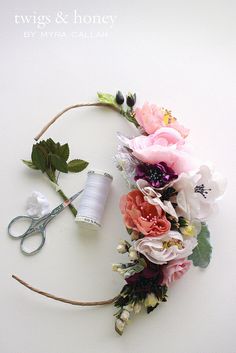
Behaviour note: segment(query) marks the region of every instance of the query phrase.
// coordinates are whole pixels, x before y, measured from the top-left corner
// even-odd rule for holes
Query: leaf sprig
[[[60,172],[65,173],[71,172],[76,173],[83,171],[87,167],[89,163],[86,161],[79,159],[75,159],[68,161],[70,153],[70,151],[68,143],[61,145],[59,142],[55,143],[51,138],[41,141],[33,145],[31,155],[31,160],[22,160],[25,165],[32,169],[37,170],[41,170],[42,173],[46,173],[49,179],[58,186],[58,179]],[[67,197],[61,189],[57,191],[62,197],[66,201]],[[73,205],[69,205],[70,208],[74,216],[76,216],[77,212]]]
[[[47,175],[52,182],[57,183],[56,171],[66,173],[71,172],[75,173],[80,172],[88,166],[88,162],[80,159],[74,159],[68,162],[70,151],[68,143],[62,145],[58,142],[56,143],[50,138],[33,145],[31,156],[31,161],[23,160],[24,164],[33,169],[40,170]]]

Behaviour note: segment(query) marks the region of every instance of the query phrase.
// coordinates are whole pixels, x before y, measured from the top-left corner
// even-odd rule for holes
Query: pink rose
[[[124,221],[126,227],[142,233],[143,235],[151,237],[157,237],[169,231],[171,226],[170,222],[166,219],[165,213],[159,206],[150,204],[144,200],[144,196],[141,191],[136,189],[121,197],[120,204],[120,208],[123,215]]]
[[[152,134],[153,133],[158,129],[163,126],[164,111],[156,106],[157,105],[150,105],[147,103],[145,103],[142,108],[136,108],[135,113],[135,117],[138,122],[144,129],[148,134]]]
[[[162,127],[171,127],[179,132],[183,138],[188,137],[189,130],[182,125],[178,123],[177,119],[171,116],[171,112],[168,111],[162,108],[157,107],[156,105],[152,104],[151,105],[146,102],[143,106],[142,108],[136,108],[135,113],[135,117],[138,122],[144,129],[148,134],[152,134],[158,129]]]
[[[173,260],[168,263],[168,264],[163,266],[162,268],[163,274],[163,278],[162,285],[166,285],[169,286],[169,284],[181,278],[189,269],[192,263],[193,262],[183,258],[181,259]]]
[[[187,146],[184,139],[179,132],[172,128],[168,127],[162,127],[153,134],[146,136],[141,135],[130,140],[129,142],[129,146],[133,151],[133,155],[138,159],[146,163],[155,164],[162,162],[164,162],[178,174],[182,172],[187,172],[191,170],[195,167],[193,161],[188,151]]]

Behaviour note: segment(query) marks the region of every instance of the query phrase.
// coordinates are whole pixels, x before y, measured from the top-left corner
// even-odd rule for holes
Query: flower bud
[[[151,293],[147,295],[144,302],[145,307],[155,307],[158,302],[158,300],[154,293]]]
[[[131,260],[137,260],[138,258],[138,256],[137,251],[132,248],[130,248],[129,252],[129,256]]]
[[[121,335],[122,335],[125,325],[125,322],[119,319],[117,319],[115,323],[115,328],[117,332]]]
[[[123,310],[121,314],[120,319],[125,322],[127,322],[129,320],[130,314],[128,310]]]
[[[138,240],[139,238],[139,233],[136,231],[131,231],[133,232],[129,235],[131,236],[131,240]]]
[[[127,247],[125,245],[121,244],[120,243],[117,247],[117,251],[122,254],[123,254],[127,252]]]
[[[118,270],[119,268],[120,270],[121,265],[119,264],[112,264],[112,271],[117,272]]]
[[[123,308],[128,311],[131,312],[133,311],[133,304],[129,304],[123,307]]]
[[[127,93],[129,94],[126,96],[126,104],[131,108],[135,105],[136,101],[136,94]]]
[[[142,307],[140,303],[137,302],[134,306],[134,313],[137,314],[140,312]]]
[[[116,95],[115,99],[117,104],[120,105],[122,105],[124,102],[124,97],[122,93],[120,92],[122,91],[118,91],[116,94]]]

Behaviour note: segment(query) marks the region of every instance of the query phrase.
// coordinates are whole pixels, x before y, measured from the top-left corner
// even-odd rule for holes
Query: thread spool
[[[90,170],[87,175],[86,185],[82,194],[77,211],[77,215],[75,221],[79,222],[79,224],[87,228],[95,230],[101,227],[101,222],[104,211],[107,198],[113,177],[108,173],[102,171],[94,170]]]

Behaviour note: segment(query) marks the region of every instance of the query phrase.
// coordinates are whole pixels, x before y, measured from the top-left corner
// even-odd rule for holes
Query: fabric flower
[[[31,195],[27,200],[26,209],[28,215],[32,217],[41,217],[50,213],[50,208],[49,203],[47,199],[44,195],[37,191],[33,191]]]
[[[120,133],[116,133],[121,143],[118,147],[118,152],[115,156],[114,158],[115,164],[117,169],[121,171],[122,175],[126,181],[129,187],[129,188],[133,188],[135,186],[135,182],[134,180],[136,167],[139,163],[139,161],[132,155],[132,151],[128,148],[128,145],[129,139],[124,136]]]
[[[152,279],[153,280],[155,280],[156,284],[160,284],[163,280],[163,276],[162,269],[159,265],[154,264],[145,259],[145,260],[147,267],[146,267],[140,272],[136,273],[133,275],[125,279],[128,284],[135,284],[138,282],[140,282],[146,280],[148,281]]]
[[[133,230],[141,232],[143,235],[151,237],[157,237],[169,231],[171,226],[170,222],[166,219],[165,213],[160,206],[154,205],[149,204],[144,198],[142,192],[136,189],[121,197],[120,204],[120,209],[123,216],[126,227]]]
[[[171,231],[159,238],[146,237],[138,240],[134,243],[134,248],[139,252],[145,256],[149,261],[160,265],[165,264],[171,260],[183,258],[187,257],[192,254],[192,250],[196,247],[197,243],[196,238],[192,237],[188,239],[184,240],[182,236],[179,232],[175,231]]]
[[[163,266],[162,272],[163,270],[163,278],[162,285],[166,285],[169,286],[170,284],[171,283],[181,278],[189,269],[191,267],[192,261],[183,258],[171,261],[167,264],[168,265]]]
[[[160,108],[159,109],[156,105],[152,104],[145,103],[142,108],[136,108],[135,111],[135,118],[148,134],[152,134],[153,133],[158,129],[163,126],[164,111]]]
[[[142,179],[147,181],[150,185],[151,186],[157,188],[161,188],[168,184],[173,180],[177,178],[179,176],[170,168],[169,168],[167,164],[163,162],[160,162],[160,163],[152,165],[153,164],[147,164],[143,163],[137,165],[135,173],[136,174],[134,179],[137,181],[137,180]]]
[[[143,106],[142,108],[136,108],[135,113],[135,117],[141,127],[143,127],[145,131],[149,134],[153,134],[156,130],[166,126],[172,127],[180,133],[183,138],[187,137],[189,130],[183,126],[178,123],[177,119],[172,116],[170,111],[166,110],[167,109],[160,108],[153,104],[149,104],[146,102]]]
[[[201,220],[205,220],[212,212],[214,210],[216,201],[222,196],[225,190],[226,185],[226,181],[219,174],[214,172],[210,167],[206,165],[202,165],[198,171],[198,172],[194,174],[184,173],[179,176],[177,180],[173,182],[173,186],[178,192],[176,199],[177,205],[177,214],[186,218],[190,220],[196,218]]]
[[[173,206],[171,202],[166,200],[162,201],[161,198],[162,195],[151,187],[150,187],[148,182],[144,180],[140,179],[137,181],[137,185],[139,189],[143,194],[144,196],[144,200],[153,205],[157,205],[161,207],[165,212],[169,214],[177,220],[178,220],[178,217]]]
[[[172,128],[168,127],[162,127],[154,133],[148,136],[139,136],[129,140],[129,146],[132,150],[135,157],[139,160],[145,163],[152,164],[157,164],[163,162],[167,164],[174,172],[178,174],[192,170],[196,168],[194,159],[190,155],[187,144],[186,144],[184,139],[179,132]]]

